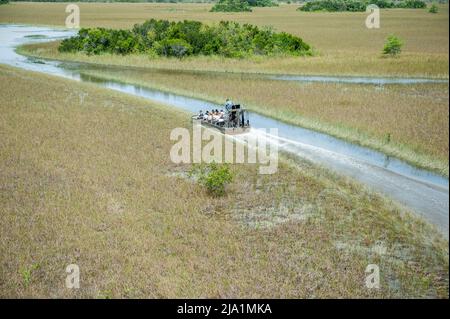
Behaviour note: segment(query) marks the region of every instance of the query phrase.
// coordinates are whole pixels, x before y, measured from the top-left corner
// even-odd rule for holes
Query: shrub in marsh
[[[93,28],[89,29],[83,28],[79,30],[78,36],[69,38],[62,41],[58,49],[61,52],[69,52],[82,51],[88,54],[99,54],[104,52],[124,55],[138,51],[138,42],[131,31],[123,30],[116,30],[100,28]]]
[[[250,12],[252,11],[250,7],[250,6],[246,0],[220,0],[211,8],[210,12]]]
[[[247,24],[241,25],[235,22],[225,21],[210,26],[197,21],[190,21],[170,22],[166,20],[158,20],[152,19],[140,24],[135,25],[132,30],[114,30],[101,28],[81,29],[77,36],[63,40],[59,47],[59,52],[83,52],[90,54],[112,53],[116,54],[143,53],[167,56],[182,57],[192,55],[218,55],[228,57],[244,57],[254,55],[273,55],[277,54],[292,55],[312,55],[311,47],[300,38],[284,32],[276,33],[270,28],[261,28]]]
[[[213,7],[210,11],[213,12],[250,12],[252,11],[251,7],[269,7],[278,6],[278,3],[272,0],[219,0]]]
[[[354,12],[361,11],[365,11],[366,6],[362,1],[346,0],[321,0],[317,1],[312,1],[308,2],[298,10],[310,12],[315,11],[326,11],[330,12],[345,11],[350,11]]]
[[[388,0],[366,0],[364,1],[366,6],[372,4],[376,5],[377,6],[382,9],[385,8],[394,8],[396,7],[396,3],[398,3],[399,2]]]
[[[274,1],[270,0],[247,0],[248,4],[252,7],[271,7],[278,6],[278,3]]]
[[[74,37],[68,38],[62,41],[58,48],[58,51],[61,52],[72,52],[83,51],[82,41],[79,38],[79,36],[78,37]],[[79,33],[80,35],[81,30],[80,29]]]
[[[429,13],[438,13],[438,6],[436,4],[432,4],[430,8],[429,9]]]
[[[419,9],[426,8],[426,4],[424,1],[420,0],[407,0],[397,3],[396,6],[398,8],[402,8]]]
[[[383,48],[383,54],[392,56],[396,56],[400,54],[403,43],[399,38],[394,35],[390,35],[387,39],[385,44]]]
[[[124,30],[118,30],[115,32],[113,32],[113,36],[111,41],[112,45],[112,53],[121,54],[127,54],[132,53],[137,51],[137,45],[138,43],[136,39],[131,33],[131,32]]]
[[[369,4],[374,4],[381,8],[414,8],[414,9],[426,7],[426,3],[421,0],[409,0],[397,2],[388,0],[319,0],[315,1],[310,1],[305,4],[297,9],[297,10],[309,12],[317,11],[338,12],[344,11],[355,12],[364,12]]]
[[[213,162],[213,163],[194,166],[189,173],[190,176],[196,176],[198,182],[206,188],[211,195],[216,196],[221,196],[225,194],[225,189],[228,184],[233,180],[233,175],[229,168],[228,164],[222,164],[220,165]]]
[[[155,44],[155,48],[156,52],[160,55],[167,56],[172,56],[180,58],[192,54],[192,49],[191,45],[182,39],[165,39],[161,41],[156,43]]]

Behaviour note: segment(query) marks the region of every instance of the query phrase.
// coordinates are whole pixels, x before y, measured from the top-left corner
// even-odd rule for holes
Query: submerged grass
[[[259,175],[254,165],[231,165],[235,177],[223,198],[212,199],[201,186],[182,176],[189,172],[189,166],[173,164],[169,158],[171,128],[190,126],[187,114],[140,99],[90,85],[0,65],[1,94],[0,118],[0,297],[45,297],[132,298],[155,297],[285,297],[289,298],[314,297],[419,297],[448,298],[448,242],[431,226],[392,203],[347,180],[306,162],[285,158],[275,175]],[[374,263],[380,266],[381,289],[367,289],[365,285],[366,265]],[[65,289],[66,265],[79,264],[81,276],[80,289]]]

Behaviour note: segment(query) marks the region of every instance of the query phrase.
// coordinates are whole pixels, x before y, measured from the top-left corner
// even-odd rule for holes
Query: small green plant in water
[[[233,175],[228,165],[224,164],[219,165],[213,162],[209,164],[203,165],[198,165],[193,167],[189,173],[189,177],[197,177],[197,181],[207,189],[209,193],[215,196],[223,196],[225,193],[226,184],[227,186],[233,179]]]

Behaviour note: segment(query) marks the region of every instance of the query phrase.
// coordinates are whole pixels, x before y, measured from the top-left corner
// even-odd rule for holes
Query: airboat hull
[[[216,125],[207,121],[202,120],[193,118],[192,120],[194,124],[202,125],[202,126],[218,130],[219,131],[224,134],[229,135],[235,135],[242,134],[246,133],[250,131],[250,126],[238,127],[227,127]]]

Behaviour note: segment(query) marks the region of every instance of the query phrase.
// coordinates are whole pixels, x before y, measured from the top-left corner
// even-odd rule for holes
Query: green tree
[[[246,0],[219,0],[212,8],[210,11],[213,12],[251,12],[252,10],[250,6]]]
[[[390,35],[387,39],[385,44],[383,48],[383,54],[392,56],[396,56],[400,54],[403,43],[399,38],[394,35]]]
[[[160,55],[168,56],[172,56],[180,58],[192,54],[192,48],[189,43],[182,39],[165,39],[161,41],[156,43],[155,44],[155,48],[156,52]]]
[[[221,196],[225,194],[225,189],[228,184],[233,180],[233,175],[229,168],[228,164],[222,164],[220,165],[213,162],[209,164],[204,164],[197,166],[193,167],[189,174],[191,176],[197,176],[198,182],[206,188],[211,195],[215,196]]]
[[[424,1],[420,0],[392,1],[394,0],[313,0],[315,1],[310,1],[305,4],[297,9],[297,10],[309,12],[316,11],[339,12],[343,11],[356,12],[364,12],[369,4],[374,4],[381,8],[407,8],[418,9],[425,8],[426,4]]]
[[[5,4],[9,3],[9,0],[0,0],[0,6],[1,4]]]
[[[87,54],[100,54],[104,53],[123,54],[140,53],[154,55],[172,56],[179,58],[190,55],[219,55],[227,57],[246,57],[254,55],[273,55],[278,54],[298,56],[312,54],[311,47],[300,38],[283,32],[279,34],[269,27],[260,28],[249,24],[242,25],[231,21],[222,21],[217,24],[207,25],[197,21],[188,21],[170,22],[166,20],[158,20],[152,19],[140,24],[135,25],[132,30],[120,30],[100,28],[84,28],[79,31],[77,36],[63,40],[58,48],[60,52],[83,52]]]
[[[278,6],[278,3],[271,0],[246,0],[250,6],[255,7],[269,7]]]
[[[398,3],[397,6],[397,7],[402,8],[419,9],[426,8],[426,4],[424,1],[420,0],[406,0],[406,1]]]
[[[438,13],[438,6],[436,4],[432,4],[432,5],[429,10],[429,13]]]

